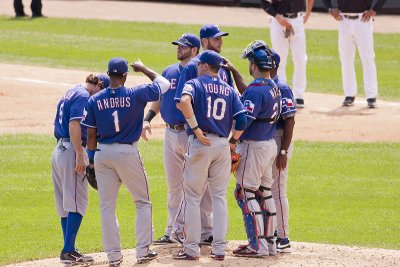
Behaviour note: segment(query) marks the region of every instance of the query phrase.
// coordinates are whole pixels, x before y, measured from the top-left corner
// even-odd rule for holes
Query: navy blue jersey
[[[280,80],[277,75],[273,80],[277,85],[281,93],[282,101],[282,108],[281,115],[279,118],[277,125],[276,124],[277,129],[282,129],[284,126],[284,122],[283,118],[287,116],[294,115],[292,114],[296,113],[296,108],[294,102],[294,97],[291,89],[285,82],[281,80]]]
[[[185,84],[182,94],[188,94],[192,96],[193,110],[200,129],[207,133],[211,133],[228,138],[232,125],[234,115],[246,112],[235,90],[219,77],[215,77],[204,75],[189,81]],[[189,128],[186,132],[190,135],[194,135],[193,131]]]
[[[198,77],[197,66],[198,63],[192,60],[185,66],[185,67],[182,71],[180,76],[179,79],[175,95],[175,100],[176,102],[180,102],[180,96],[181,98],[183,88],[185,83],[190,80]],[[229,86],[233,87],[233,80],[230,71],[222,67],[219,70],[219,75],[223,81],[227,83]]]
[[[281,108],[281,94],[276,84],[270,79],[259,78],[253,81],[247,88],[242,96],[242,100],[245,107],[248,120],[252,120],[252,122],[245,130],[240,139],[243,140],[248,140],[261,141],[268,140],[274,137],[276,130],[276,122],[280,116]],[[271,121],[264,121],[269,120]]]
[[[98,138],[98,142],[103,144],[118,143],[128,144],[137,141],[141,134],[143,122],[144,110],[147,102],[156,101],[160,100],[161,92],[157,83],[151,84],[144,84],[136,87],[130,88],[121,87],[117,89],[108,88],[92,96],[89,100],[85,109],[84,117],[81,123],[92,128],[97,128]]]
[[[166,67],[161,76],[165,77],[169,81],[171,85],[168,91],[162,95],[161,102],[161,106],[160,110],[161,116],[166,123],[174,125],[180,125],[186,123],[185,118],[180,110],[176,108],[176,103],[174,100],[177,84],[180,74],[183,68],[179,63],[177,63]]]
[[[77,85],[66,92],[60,100],[57,106],[57,111],[54,123],[54,135],[57,139],[62,138],[70,138],[69,129],[69,122],[73,120],[81,120],[83,116],[84,112],[85,105],[86,105],[90,96],[84,85]],[[81,127],[82,131],[82,140],[86,142],[86,127]]]

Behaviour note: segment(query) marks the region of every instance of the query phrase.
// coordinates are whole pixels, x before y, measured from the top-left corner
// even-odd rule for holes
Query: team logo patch
[[[283,98],[283,106],[285,106],[289,108],[292,107],[294,107],[294,104],[292,100],[288,98]]]
[[[248,112],[253,113],[254,109],[255,106],[253,102],[249,100],[245,100],[244,105],[245,108]]]

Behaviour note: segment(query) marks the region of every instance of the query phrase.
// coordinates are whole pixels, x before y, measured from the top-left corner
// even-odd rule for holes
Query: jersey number
[[[59,117],[58,118],[59,124],[62,124],[62,120],[63,110],[64,102],[60,105],[59,112]]]
[[[274,120],[269,123],[271,124],[275,124],[279,118],[280,114],[279,116],[278,113],[278,105],[280,104],[276,103],[275,103],[273,107],[273,111],[274,111],[271,117],[272,120]],[[279,115],[281,112],[279,109]]]
[[[221,120],[224,118],[225,114],[226,106],[226,102],[223,98],[219,98],[215,99],[212,106],[212,99],[210,95],[207,99],[207,117],[210,118],[212,114],[212,117],[217,120]],[[218,115],[217,112],[220,111],[220,112]]]
[[[116,111],[115,110],[112,114],[113,118],[114,116],[114,121],[115,131],[118,132],[120,131],[119,122],[118,116],[118,112]]]

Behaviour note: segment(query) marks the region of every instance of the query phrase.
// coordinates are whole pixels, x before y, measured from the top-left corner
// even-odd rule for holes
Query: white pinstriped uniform
[[[365,22],[361,21],[361,14],[345,13],[348,15],[359,15],[359,19],[349,19],[342,16],[343,20],[339,21],[339,33],[338,44],[342,70],[342,79],[344,94],[351,97],[356,96],[357,92],[357,84],[354,64],[356,48],[357,48],[363,65],[363,79],[365,94],[365,98],[376,98],[378,93],[377,75],[375,61],[373,37],[373,22],[370,20]]]
[[[290,49],[294,66],[293,81],[292,80],[295,98],[299,98],[304,99],[305,89],[306,91],[306,65],[307,61],[306,48],[306,39],[304,27],[303,16],[300,15],[296,18],[284,18],[292,24],[294,32],[289,38],[285,38],[284,35],[285,28],[273,17],[270,27],[270,33],[272,48],[280,55],[280,66],[278,70],[278,75],[282,80],[286,82],[286,70],[287,58],[289,50]]]

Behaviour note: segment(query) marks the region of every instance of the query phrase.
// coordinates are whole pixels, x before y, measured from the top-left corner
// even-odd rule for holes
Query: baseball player
[[[356,48],[357,47],[363,66],[363,78],[365,95],[367,99],[367,104],[369,108],[376,108],[376,99],[378,92],[378,88],[373,39],[373,18],[378,10],[385,4],[386,0],[377,0],[372,8],[372,0],[338,0],[338,8],[332,8],[331,0],[324,0],[324,4],[329,9],[329,14],[339,22],[339,36],[338,41],[339,53],[341,61],[342,75],[342,83],[345,96],[342,106],[353,106],[357,90],[357,85],[354,64]]]
[[[200,45],[200,40],[196,35],[189,33],[184,33],[177,41],[171,42],[178,47],[176,51],[179,62],[169,66],[163,71],[162,76],[169,80],[171,86],[170,90],[163,95],[160,101],[153,102],[144,120],[142,135],[143,139],[147,140],[146,132],[151,133],[151,127],[150,122],[159,111],[166,124],[164,143],[164,154],[163,158],[168,190],[167,195],[168,217],[167,226],[165,230],[165,234],[153,242],[156,244],[165,244],[172,243],[170,236],[174,222],[176,229],[183,229],[183,224],[179,221],[175,222],[175,217],[177,216],[178,210],[183,198],[183,187],[182,183],[184,156],[187,151],[188,136],[185,131],[185,125],[186,121],[181,111],[176,108],[174,99],[176,86],[181,72],[185,65],[194,57],[199,53]],[[203,214],[203,221],[207,221],[207,214]]]
[[[288,85],[279,79],[277,75],[277,70],[279,66],[280,58],[278,54],[275,51],[271,50],[273,60],[276,66],[271,71],[271,76],[279,88],[282,98],[282,111],[276,126],[277,130],[274,138],[276,142],[278,154],[273,165],[273,172],[274,182],[271,189],[276,208],[277,234],[277,238],[276,242],[277,252],[290,253],[291,249],[289,238],[289,226],[288,222],[289,216],[289,205],[287,195],[288,163],[293,152],[293,145],[292,138],[295,121],[296,108],[294,103],[294,99],[292,91]]]
[[[84,263],[89,263],[93,262],[93,257],[82,255],[75,247],[75,241],[82,219],[86,212],[88,204],[88,185],[87,181],[83,179],[83,173],[87,165],[87,156],[84,151],[86,144],[86,127],[80,127],[80,121],[83,116],[85,106],[90,96],[100,91],[103,87],[107,87],[109,83],[108,77],[103,74],[98,75],[94,74],[90,74],[86,79],[85,83],[74,87],[66,92],[60,100],[57,106],[56,116],[54,122],[54,135],[57,140],[57,145],[54,150],[51,158],[52,164],[52,176],[56,208],[58,214],[61,218],[61,223],[63,234],[64,245],[60,257],[60,261],[65,264]]]
[[[242,101],[246,109],[247,127],[240,137],[240,143],[235,150],[241,155],[241,160],[235,174],[236,181],[235,198],[242,211],[249,244],[240,246],[233,252],[235,256],[248,257],[259,257],[276,254],[276,250],[274,234],[275,228],[275,204],[271,194],[271,188],[273,181],[272,169],[277,152],[277,147],[274,138],[276,130],[276,122],[280,116],[281,108],[281,95],[279,89],[270,77],[270,72],[275,63],[272,58],[272,53],[266,44],[262,41],[254,41],[244,50],[243,57],[249,59],[249,72],[254,78],[242,96]],[[235,144],[239,135],[234,132],[230,142]]]
[[[227,139],[234,119],[236,120],[235,129],[241,133],[246,125],[246,119],[244,107],[234,89],[219,77],[219,71],[222,58],[217,52],[208,50],[201,53],[199,57],[194,59],[198,64],[198,77],[185,83],[180,102],[180,108],[189,126],[187,132],[189,136],[188,152],[185,157],[184,176],[183,186],[185,207],[184,212],[184,227],[185,239],[183,243],[184,248],[174,255],[173,259],[188,260],[198,260],[200,253],[199,245],[201,238],[200,207],[201,199],[207,188],[209,188],[212,200],[213,226],[212,257],[217,260],[224,260],[225,254],[228,223],[226,192],[228,186],[230,174],[230,147]]]
[[[136,208],[136,224],[135,228],[137,241],[136,248],[137,263],[141,263],[154,259],[158,254],[149,249],[152,239],[153,232],[152,223],[152,208],[149,196],[148,180],[137,145],[142,129],[144,110],[147,102],[158,101],[163,93],[169,89],[170,83],[164,78],[142,64],[139,60],[131,65],[136,72],[140,71],[152,80],[153,84],[145,84],[131,88],[124,87],[128,70],[128,62],[124,59],[117,57],[110,60],[108,66],[108,74],[110,78],[110,86],[105,90],[91,97],[85,109],[85,116],[81,123],[88,127],[88,139],[89,159],[94,160],[94,166],[96,171],[100,201],[103,249],[107,254],[110,266],[118,266],[122,261],[120,237],[118,222],[116,216],[116,203],[121,183],[125,185],[133,198]],[[99,143],[98,150],[95,154],[97,141]]]
[[[293,86],[297,108],[304,108],[304,96],[306,88],[306,64],[307,60],[306,49],[306,39],[304,25],[311,14],[311,11],[315,0],[260,0],[264,11],[273,17],[270,27],[270,35],[273,49],[281,56],[281,63],[278,72],[280,78],[286,82],[286,65],[289,48],[292,54],[292,60],[294,65],[293,80]],[[306,10],[305,14],[302,13]]]

